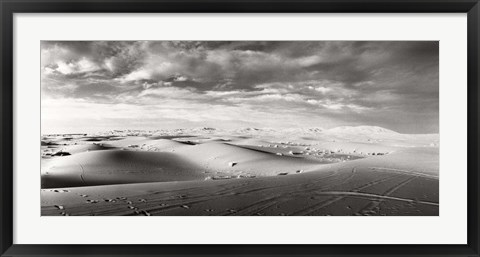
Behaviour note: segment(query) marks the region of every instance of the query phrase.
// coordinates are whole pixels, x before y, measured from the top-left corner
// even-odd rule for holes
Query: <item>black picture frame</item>
[[[478,0],[339,0],[232,0],[228,1],[216,0],[119,0],[115,1],[105,0],[96,1],[92,0],[0,0],[1,16],[1,69],[0,78],[1,82],[0,93],[1,97],[0,160],[1,165],[0,180],[1,186],[0,199],[0,228],[1,232],[0,249],[1,256],[278,256],[442,256],[479,256],[479,174],[479,96],[479,19],[480,5]],[[468,200],[468,243],[464,245],[31,245],[13,244],[13,150],[13,114],[13,14],[18,13],[165,13],[406,13],[468,13]],[[438,231],[438,233],[450,233],[447,231]]]

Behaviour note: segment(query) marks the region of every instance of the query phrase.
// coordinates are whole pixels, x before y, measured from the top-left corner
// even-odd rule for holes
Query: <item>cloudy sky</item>
[[[259,127],[268,128],[317,127],[328,128],[347,125],[375,125],[405,133],[438,133],[439,105],[439,71],[438,42],[413,42],[283,41],[238,41],[234,42],[154,41],[92,41],[88,42],[42,41],[41,46],[42,133],[64,133],[89,132],[116,129],[163,129],[201,127],[205,126],[222,128]]]

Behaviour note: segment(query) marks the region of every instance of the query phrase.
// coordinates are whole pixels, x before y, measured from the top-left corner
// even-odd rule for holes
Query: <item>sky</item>
[[[402,133],[439,133],[439,43],[435,41],[232,41],[41,41],[41,71],[42,133],[86,133],[118,129],[141,129],[146,130],[207,127],[230,129],[251,127],[262,128],[331,128],[339,126],[369,125],[382,127]]]

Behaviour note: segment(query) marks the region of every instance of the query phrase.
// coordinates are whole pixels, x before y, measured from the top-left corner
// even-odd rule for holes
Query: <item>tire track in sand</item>
[[[312,206],[306,208],[302,210],[294,212],[292,215],[302,216],[306,216],[310,214],[320,210],[330,205],[342,200],[346,197],[349,196],[345,194],[322,201]],[[348,192],[355,193],[361,190],[378,184],[387,181],[394,179],[402,175],[398,174],[395,174],[395,175],[388,176],[388,177],[375,180],[367,183],[361,186],[357,187],[350,191]],[[323,194],[327,192],[317,192],[316,195],[333,195],[331,194]],[[356,173],[356,168],[352,168],[352,173]]]

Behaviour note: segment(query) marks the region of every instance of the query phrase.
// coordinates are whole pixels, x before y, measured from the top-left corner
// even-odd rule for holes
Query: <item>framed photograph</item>
[[[279,256],[479,256],[478,75],[479,1],[309,1],[188,1],[57,1],[1,1],[1,177],[1,256]]]

